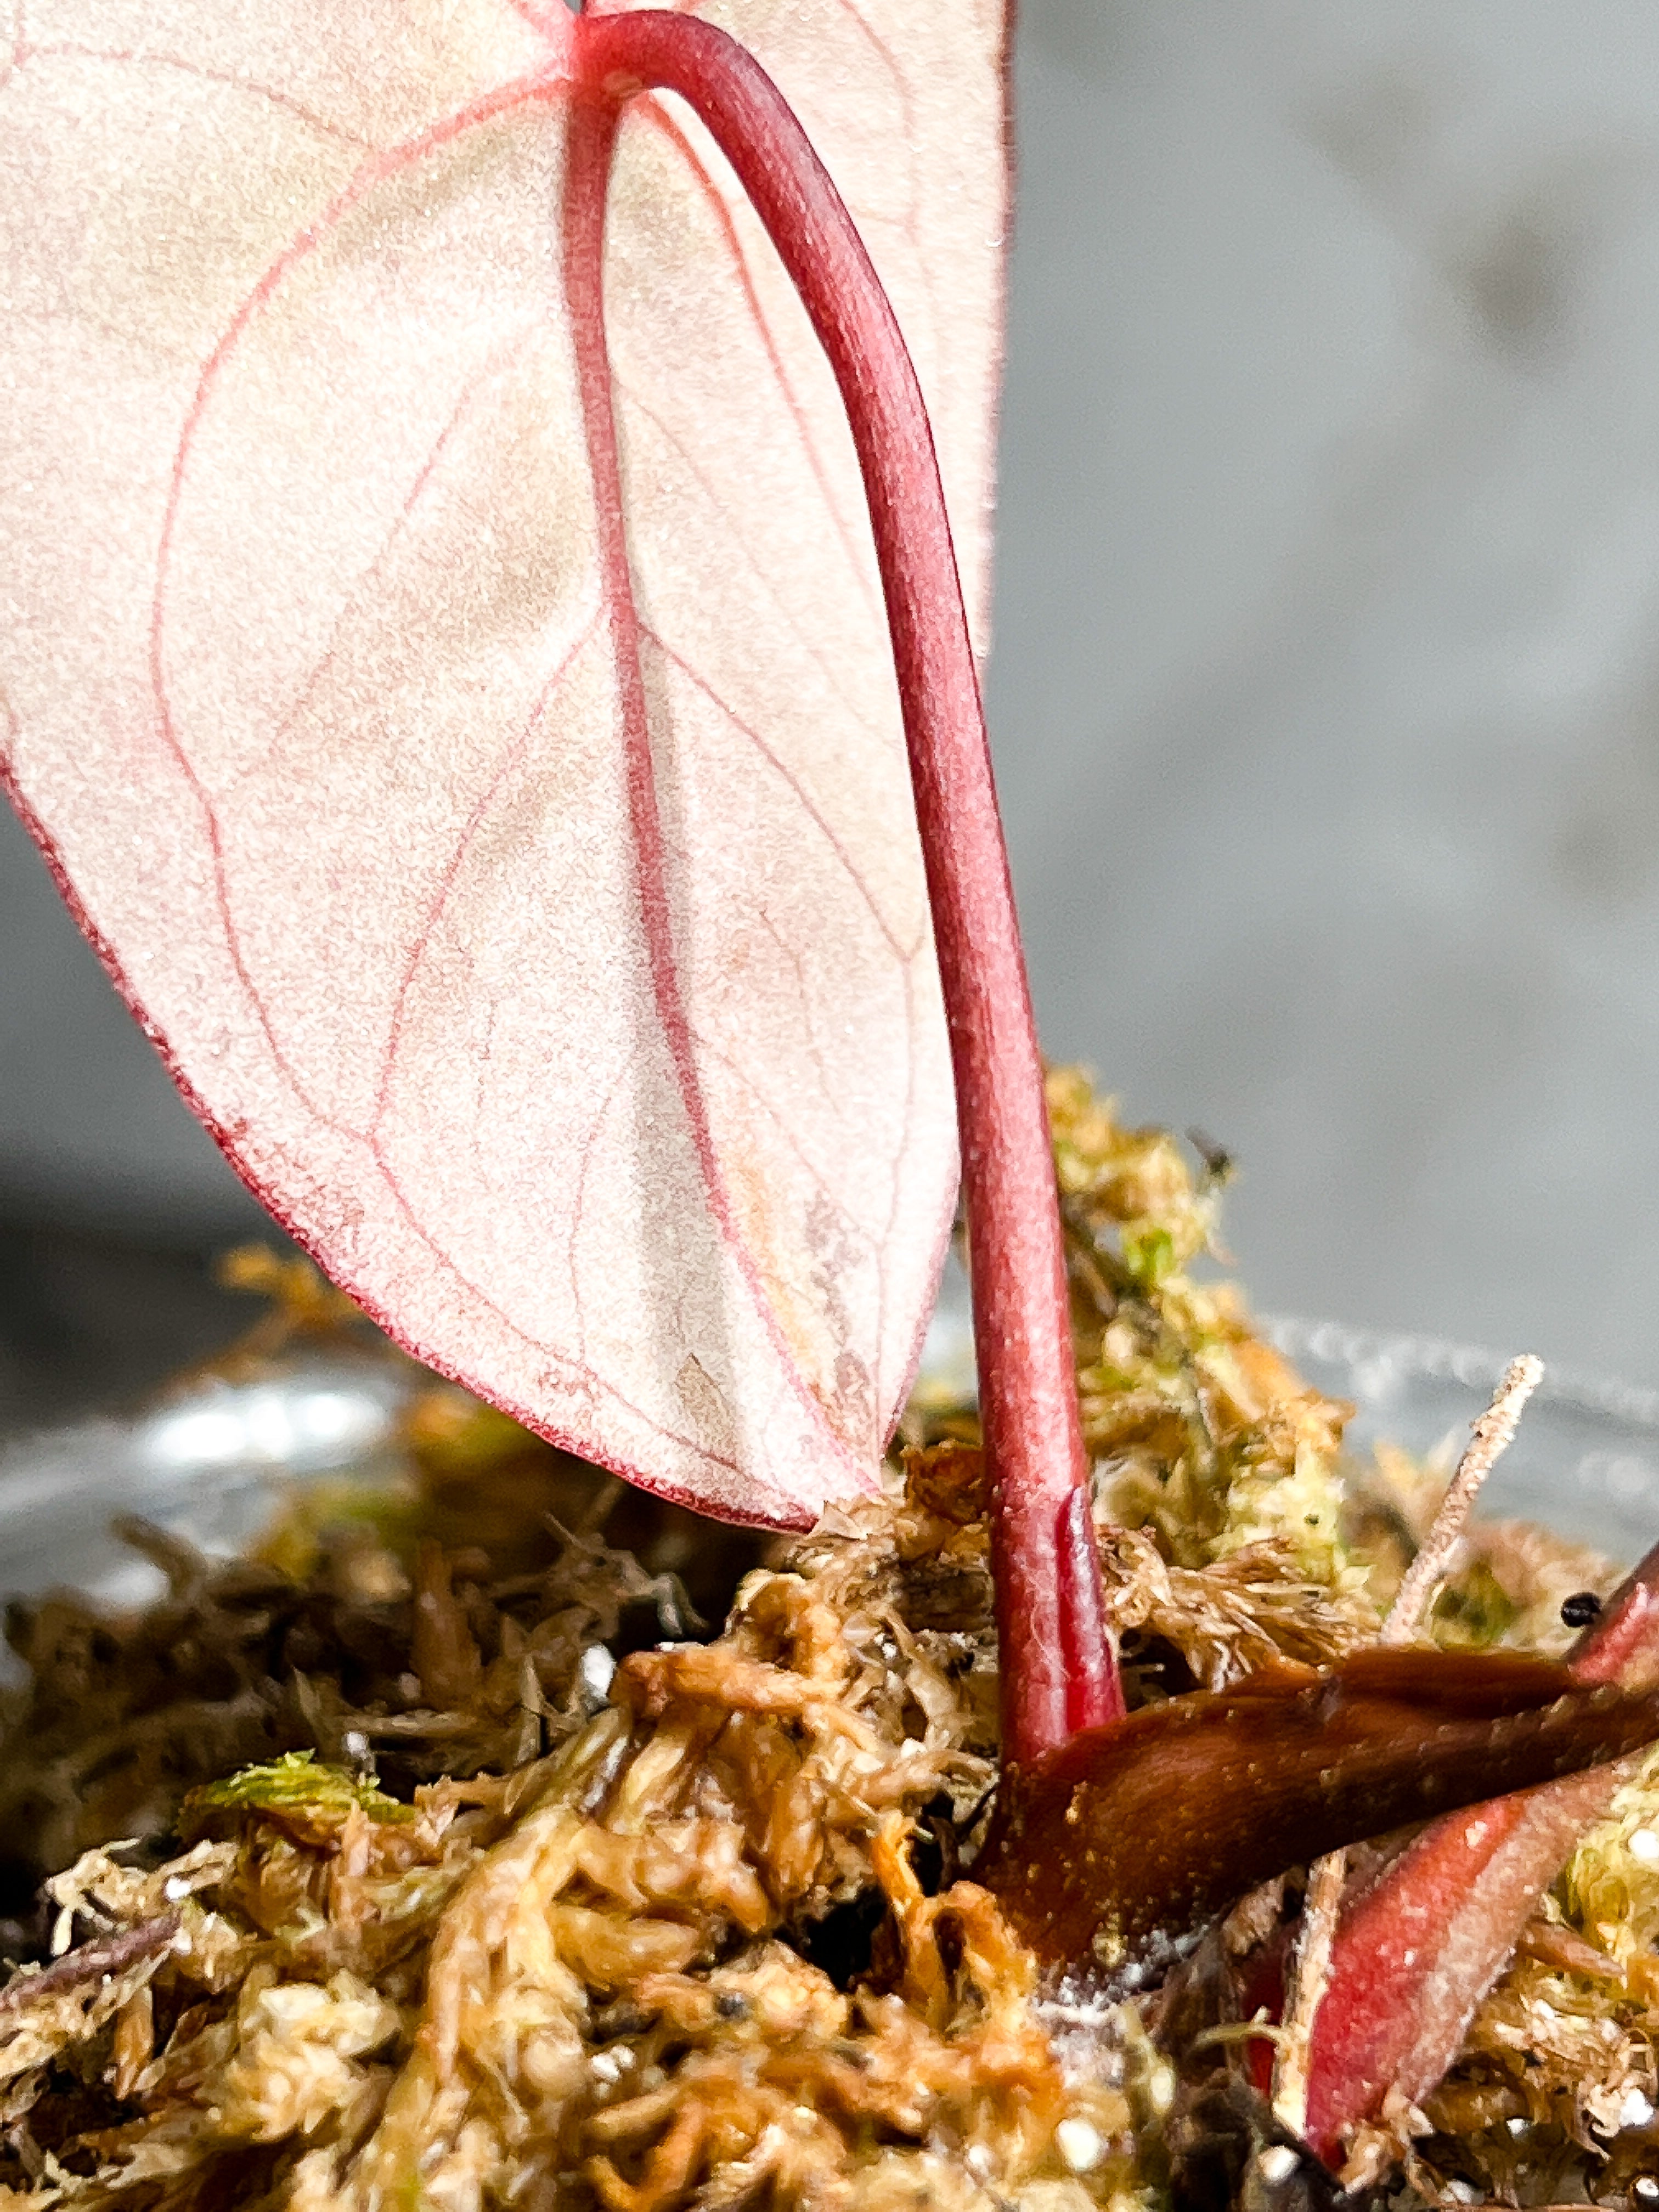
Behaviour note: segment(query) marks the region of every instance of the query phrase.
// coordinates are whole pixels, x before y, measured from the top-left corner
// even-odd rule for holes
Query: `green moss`
[[[191,1791],[180,1809],[180,1832],[197,1833],[218,1824],[216,1816],[248,1812],[292,1820],[297,1817],[311,1827],[338,1826],[355,1808],[380,1822],[401,1822],[413,1819],[413,1808],[391,1797],[344,1770],[318,1762],[311,1750],[286,1753],[272,1763],[246,1767],[230,1778]]]
[[[1313,1393],[1255,1330],[1232,1286],[1191,1272],[1214,1254],[1222,1176],[1206,1157],[1192,1158],[1168,1130],[1127,1127],[1078,1070],[1052,1070],[1048,1091],[1066,1234],[1084,1427],[1110,1518],[1152,1529],[1172,1563],[1196,1569],[1263,1543],[1278,1547],[1311,1583],[1358,1591],[1365,1578],[1341,1539],[1339,1456],[1346,1408]]]
[[[1519,1608],[1488,1563],[1480,1560],[1441,1590],[1431,1609],[1431,1622],[1435,1641],[1447,1649],[1486,1649],[1496,1645],[1519,1615]]]
[[[1177,1261],[1174,1237],[1167,1228],[1152,1224],[1136,1230],[1126,1230],[1121,1236],[1121,1255],[1125,1267],[1135,1285],[1146,1293],[1157,1291],[1176,1271]]]

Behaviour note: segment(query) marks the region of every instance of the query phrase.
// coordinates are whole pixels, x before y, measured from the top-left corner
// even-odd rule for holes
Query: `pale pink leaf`
[[[412,1349],[564,1443],[712,1512],[791,1524],[867,1486],[911,1373],[955,1186],[951,1091],[888,643],[848,433],[811,328],[718,153],[674,100],[639,100],[624,116],[606,234],[606,331],[653,768],[660,906],[633,824],[595,514],[618,490],[590,465],[560,270],[570,17],[492,0],[4,0],[0,67],[0,732],[9,784],[129,997],[240,1172],[335,1276]],[[1003,210],[1003,21],[990,0],[739,0],[707,11],[768,65],[814,136],[890,287],[930,398],[971,609],[982,611]],[[651,931],[684,1014],[678,1036],[653,985]]]

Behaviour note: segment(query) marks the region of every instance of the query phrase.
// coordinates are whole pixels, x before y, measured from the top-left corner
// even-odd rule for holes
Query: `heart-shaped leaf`
[[[955,1186],[951,1085],[885,623],[848,433],[812,331],[720,154],[676,100],[639,99],[623,112],[605,216],[603,327],[568,279],[584,207],[573,16],[499,0],[5,0],[0,64],[0,734],[9,785],[125,992],[241,1174],[330,1271],[409,1347],[558,1440],[710,1511],[788,1524],[866,1485],[911,1373]],[[1001,9],[988,0],[734,0],[706,12],[751,47],[795,106],[859,223],[896,307],[928,396],[972,609],[982,606],[1004,191]],[[580,396],[595,362],[607,375],[619,447],[614,464]],[[624,520],[624,574],[603,557],[604,523]],[[645,740],[626,743],[630,685]]]

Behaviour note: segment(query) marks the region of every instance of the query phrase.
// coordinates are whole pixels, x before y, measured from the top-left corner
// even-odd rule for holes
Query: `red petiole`
[[[572,133],[568,258],[580,337],[595,340],[605,182],[621,106],[643,91],[670,90],[687,100],[732,166],[799,292],[837,380],[863,477],[890,626],[953,1059],[983,1428],[990,1473],[1006,1759],[1020,1765],[1124,1711],[1087,1516],[1087,1467],[1076,1395],[1065,1267],[1038,1050],[997,805],[977,675],[928,420],[917,380],[892,309],[845,206],[787,104],[754,59],[717,27],[685,14],[652,11],[580,18],[576,48],[588,121]],[[594,349],[584,383],[590,436],[614,452],[602,353]],[[606,523],[622,545],[620,505]]]
[[[847,210],[787,104],[757,63],[726,33],[690,15],[583,15],[577,25],[578,112],[568,153],[566,260],[591,454],[614,483],[617,443],[604,339],[602,264],[606,186],[622,106],[648,90],[678,94],[708,127],[749,196],[805,306],[836,379],[860,466],[885,600],[953,1058],[984,1433],[990,1474],[1006,1785],[984,1870],[1030,1942],[1056,1962],[1100,1955],[1100,1928],[1133,1940],[1126,1900],[1139,1900],[1148,1942],[1196,1898],[1211,1911],[1244,1881],[1440,1802],[1573,1769],[1618,1746],[1650,1730],[1652,1698],[1628,1698],[1623,1718],[1553,1675],[1543,1688],[1433,1655],[1376,1655],[1391,1688],[1379,1705],[1362,1663],[1320,1681],[1250,1684],[1231,1701],[1182,1700],[1119,1734],[1125,1705],[1105,1617],[1074,1379],[1066,1281],[1039,1058],[1000,822],[975,666],[926,408],[897,322]],[[649,797],[650,759],[620,499],[601,522],[631,780]],[[1184,1758],[1188,1799],[1209,1798],[1239,1832],[1224,1864],[1199,1863],[1184,1838],[1165,1867],[1146,1859],[1143,1839],[1159,1832],[1156,1808]],[[1318,2063],[1318,2148],[1334,2158],[1345,2102]],[[683,1024],[672,972],[653,979],[666,1030]],[[1127,1859],[1109,1899],[1097,1894],[1097,1861],[1115,1848]],[[1394,1922],[1347,1939],[1387,1954]],[[1071,1831],[1080,1819],[1099,1847],[1077,1862]],[[1401,1991],[1383,2005],[1395,2031],[1413,2016]],[[1495,1726],[1476,1692],[1498,1697],[1504,1717]]]

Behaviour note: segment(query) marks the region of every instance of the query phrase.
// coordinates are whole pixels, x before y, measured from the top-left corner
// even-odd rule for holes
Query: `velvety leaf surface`
[[[0,733],[12,791],[196,1106],[266,1203],[403,1342],[558,1439],[711,1511],[795,1523],[867,1483],[911,1370],[955,1187],[951,1084],[884,624],[848,431],[811,329],[716,151],[678,102],[640,100],[623,116],[605,235],[605,328],[573,327],[564,290],[573,18],[476,0],[10,0],[0,77]],[[799,108],[887,280],[929,395],[972,608],[982,607],[1003,206],[1001,13],[981,0],[740,0],[706,12],[750,46]],[[608,356],[621,482],[596,461],[577,386],[578,348]],[[622,497],[636,618],[619,643],[594,519]],[[619,726],[623,658],[637,659],[650,712],[649,775],[631,784]]]

